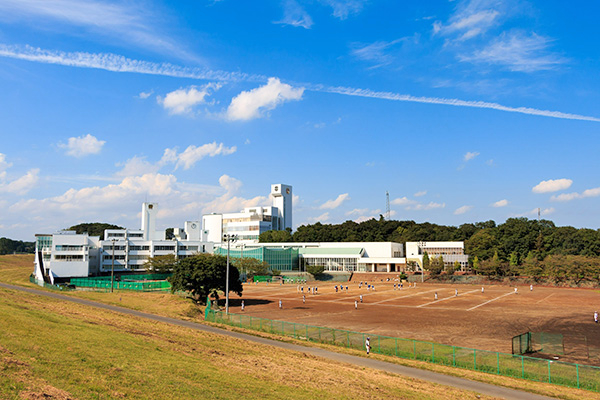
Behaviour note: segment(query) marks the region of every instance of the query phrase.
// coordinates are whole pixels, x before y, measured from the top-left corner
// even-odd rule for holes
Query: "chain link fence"
[[[208,306],[204,317],[207,321],[285,336],[308,341],[332,344],[355,349],[365,349],[365,339],[370,338],[371,351],[375,353],[424,361],[436,364],[462,368],[516,378],[548,383],[600,392],[600,368],[598,367],[541,359],[514,354],[510,354],[466,348],[416,340],[391,337],[283,321],[273,320],[237,314],[228,314],[212,309]]]

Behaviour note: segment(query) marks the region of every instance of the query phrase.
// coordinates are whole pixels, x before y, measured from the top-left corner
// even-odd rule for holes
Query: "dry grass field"
[[[324,360],[300,353],[276,350],[268,346],[249,346],[247,342],[132,318],[119,314],[0,289],[0,319],[4,322],[0,335],[0,398],[54,398],[61,399],[84,398],[96,399],[115,398],[240,398],[312,398],[325,395],[329,398],[382,398],[447,399],[479,398],[472,393],[393,375]],[[275,319],[282,319],[386,334],[407,332],[403,336],[442,341],[444,329],[453,322],[447,320],[424,335],[412,321],[422,311],[439,313],[460,303],[444,294],[454,295],[454,288],[433,285],[387,292],[384,284],[379,283],[375,292],[363,292],[364,303],[354,310],[354,298],[360,289],[336,294],[333,289],[321,285],[318,296],[307,295],[307,303],[303,305],[294,285],[248,285],[243,289],[247,313]],[[175,318],[202,321],[201,310],[184,298],[166,293],[145,293],[121,291],[113,293],[75,291],[66,294]],[[392,362],[565,399],[600,399],[600,394],[413,361],[371,355]],[[32,256],[0,256],[0,282],[33,287],[28,278],[32,270]],[[321,344],[313,345],[359,356],[364,352]],[[239,299],[232,296],[232,312],[239,312]],[[439,303],[431,303],[433,294],[430,290],[438,291]],[[474,294],[463,286],[458,297]],[[509,288],[503,287],[488,301],[505,293]],[[558,295],[549,293],[536,299],[553,298]],[[494,295],[495,289],[486,287],[485,294]],[[277,300],[283,298],[283,310],[278,309]],[[484,309],[502,298],[472,310]],[[396,327],[389,323],[390,319],[401,322]],[[252,332],[256,335],[272,337],[268,334]],[[464,305],[471,308],[482,302]],[[409,299],[423,302],[404,303]],[[274,337],[281,340],[294,341],[293,339]],[[379,311],[385,315],[376,318]]]
[[[600,293],[594,290],[541,287],[520,286],[515,294],[514,287],[494,285],[479,286],[418,283],[415,287],[404,284],[402,289],[394,287],[393,282],[372,282],[376,290],[368,290],[364,284],[361,289],[357,282],[343,283],[344,291],[334,291],[334,283],[318,283],[318,295],[307,293],[307,288],[316,285],[310,282],[304,286],[305,304],[296,284],[245,284],[243,294],[246,315],[376,334],[427,341],[478,349],[511,353],[511,337],[528,331],[560,333],[564,335],[565,349],[563,360],[588,364],[600,364],[593,351],[590,359],[581,345],[584,336],[590,348],[600,348],[600,326],[593,321],[594,310],[600,310]],[[233,295],[231,312],[241,313],[239,297]],[[355,300],[359,301],[358,309],[353,308]],[[283,310],[278,307],[279,299],[283,304]],[[362,293],[363,303],[358,299]],[[438,293],[438,301],[433,298]]]

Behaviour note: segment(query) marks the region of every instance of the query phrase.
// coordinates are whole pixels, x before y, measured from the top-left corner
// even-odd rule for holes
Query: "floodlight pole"
[[[422,267],[422,283],[424,283],[424,272],[425,274],[424,265],[424,258],[420,259],[422,260],[421,269]],[[418,244],[418,245],[421,251],[424,246],[425,248],[425,242],[421,241]]]
[[[111,293],[113,293],[114,281],[114,268],[115,250],[115,243],[116,239],[113,238],[111,241],[112,241],[112,257],[111,276]]]
[[[235,241],[237,237],[233,234],[224,234],[223,239],[227,241],[227,256],[226,279],[225,292],[226,298],[226,313],[228,316],[229,312],[229,275],[230,253],[230,242]]]

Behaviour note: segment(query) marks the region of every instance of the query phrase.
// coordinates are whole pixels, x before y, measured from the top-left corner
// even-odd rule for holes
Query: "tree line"
[[[0,240],[0,255],[24,253],[34,253],[35,249],[35,242],[26,242],[17,240],[13,240],[5,237],[1,237]]]
[[[318,223],[300,226],[295,232],[283,231],[268,231],[260,235],[260,242],[353,242],[390,241],[399,243],[425,241],[465,241],[465,253],[470,256],[471,267],[475,273],[486,275],[525,275],[552,279],[556,281],[569,280],[579,280],[582,275],[589,277],[598,276],[597,266],[600,265],[600,230],[563,226],[557,227],[552,221],[523,218],[510,218],[498,225],[492,220],[483,222],[467,223],[457,226],[448,226],[429,223],[417,223],[413,221],[387,221],[382,216],[379,220],[373,219],[359,223],[350,220],[340,224],[324,224]]]

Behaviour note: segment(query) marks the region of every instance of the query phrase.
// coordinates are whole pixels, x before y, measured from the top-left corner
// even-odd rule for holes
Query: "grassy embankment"
[[[471,394],[415,380],[334,363],[297,353],[273,349],[267,346],[250,345],[246,342],[122,316],[117,314],[7,291],[0,305],[0,314],[9,327],[0,337],[2,363],[0,395],[46,391],[66,391],[79,398],[102,398],[122,396],[141,398],[151,395],[156,398],[199,396],[219,398],[238,397],[241,392],[246,398],[310,397],[324,395],[332,397],[421,398],[469,398]],[[121,291],[116,293],[70,292],[71,295],[181,319],[201,320],[200,310],[181,297],[163,293],[141,293]],[[599,394],[540,383],[445,367],[416,361],[373,355],[372,357],[400,364],[565,399],[600,399]],[[32,269],[32,256],[0,256],[0,281],[30,287],[28,277]],[[314,344],[335,351],[358,355],[363,352],[331,346]],[[25,384],[34,376],[33,383]],[[288,338],[277,339],[297,342]]]

